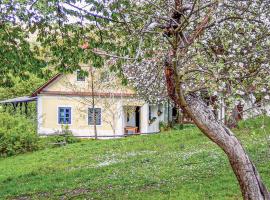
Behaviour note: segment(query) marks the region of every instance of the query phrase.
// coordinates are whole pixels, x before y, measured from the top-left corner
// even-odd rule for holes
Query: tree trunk
[[[113,114],[112,113],[113,118],[112,122],[113,121],[112,127],[113,131],[114,138],[115,137],[116,131],[115,119],[115,115]]]
[[[243,147],[240,142],[228,128],[217,120],[214,114],[208,106],[202,101],[198,97],[192,96],[188,96],[186,99],[187,105],[183,107],[193,120],[194,122],[205,135],[220,147],[221,147],[228,157],[229,161],[234,172],[239,182],[242,194],[245,200],[270,200],[270,195],[267,189],[263,183],[257,170],[246,153]]]
[[[94,124],[94,136],[96,140],[98,139],[97,132],[96,119],[95,104],[94,88],[94,78],[93,69],[91,65],[91,72],[90,70],[91,78],[91,85],[92,101],[92,112],[93,110],[92,116]]]

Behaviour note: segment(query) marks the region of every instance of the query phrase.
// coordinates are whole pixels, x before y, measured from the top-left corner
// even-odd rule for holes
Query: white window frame
[[[60,125],[66,126],[64,125],[68,126],[71,126],[73,123],[72,124],[73,120],[73,115],[72,117],[73,111],[72,112],[73,108],[73,107],[69,105],[61,105],[57,106],[57,117],[56,121],[57,119],[57,124]],[[70,108],[70,116],[71,120],[69,121],[72,123],[68,124],[63,124],[59,123],[59,108],[63,108],[61,107],[68,108],[66,107]]]

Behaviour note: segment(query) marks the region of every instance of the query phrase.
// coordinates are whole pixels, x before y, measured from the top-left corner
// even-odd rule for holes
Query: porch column
[[[120,100],[117,105],[117,111],[120,113],[117,115],[118,119],[117,117],[116,131],[116,135],[124,135],[124,130],[125,122],[124,124],[125,115],[124,111],[123,104],[122,100]]]
[[[42,97],[40,96],[38,96],[37,101],[36,109],[37,113],[37,130],[38,134],[42,134],[42,129],[41,131],[42,127],[42,120],[43,122],[42,117]]]
[[[143,105],[140,110],[140,119],[141,121],[140,130],[141,128],[140,132],[143,133],[148,133],[149,126],[148,122],[149,112],[149,104],[147,103]]]

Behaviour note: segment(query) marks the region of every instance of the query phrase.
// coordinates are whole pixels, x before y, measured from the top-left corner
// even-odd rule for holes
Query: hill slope
[[[190,127],[183,130],[166,132],[155,135],[139,136],[115,140],[97,141],[89,140],[59,148],[49,149],[8,158],[0,160],[0,198],[5,199],[156,199],[241,199],[240,189],[223,152],[218,148],[194,127]],[[238,136],[241,140],[251,156],[269,189],[270,187],[270,151],[269,146],[270,118],[262,118],[240,123],[241,130],[236,130]]]

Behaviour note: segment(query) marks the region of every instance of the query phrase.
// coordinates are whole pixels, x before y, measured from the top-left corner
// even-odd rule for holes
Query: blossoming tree
[[[165,72],[161,76],[168,95],[173,101],[177,105],[188,114],[201,131],[211,140],[221,147],[227,155],[233,170],[239,182],[244,199],[270,199],[269,194],[261,179],[257,170],[239,141],[229,129],[221,122],[217,120],[212,111],[201,99],[201,92],[207,90],[210,94],[218,93],[219,97],[226,98],[230,104],[234,98],[241,98],[239,91],[247,95],[256,91],[260,93],[262,89],[269,93],[269,68],[269,30],[270,26],[269,15],[269,4],[265,1],[246,1],[242,2],[228,1],[162,1],[140,3],[138,7],[152,7],[147,13],[148,19],[138,34],[146,43],[141,43],[138,37],[138,47],[137,53],[144,55],[144,60],[140,62],[129,62],[126,66],[129,72],[133,70],[138,72],[143,70],[142,77],[135,76],[136,73],[126,73],[133,84],[149,95],[150,91],[155,96],[156,89],[160,87],[160,81],[156,85],[148,88],[152,79],[146,78],[157,73],[162,67]]]
[[[150,100],[159,100],[169,97],[176,105],[187,113],[202,132],[225,152],[239,183],[244,199],[270,199],[268,190],[263,183],[257,170],[239,141],[234,135],[222,122],[218,121],[210,108],[201,100],[202,92],[206,91],[210,94],[216,94],[229,102],[241,94],[258,93],[265,97],[269,91],[269,52],[270,7],[269,0],[247,0],[243,1],[225,0],[114,0],[107,1],[87,0],[78,2],[74,0],[60,1],[33,1],[13,0],[12,5],[8,3],[1,5],[4,9],[1,15],[16,16],[12,22],[5,18],[10,23],[24,22],[23,30],[35,33],[41,46],[47,47],[50,54],[50,62],[58,66],[58,70],[70,72],[79,68],[78,63],[92,60],[95,66],[102,66],[104,56],[116,60],[110,68],[119,72],[120,76],[126,75],[128,80],[137,88],[140,94]],[[82,50],[81,46],[86,40],[89,44],[87,54]],[[96,34],[88,34],[94,31]]]

